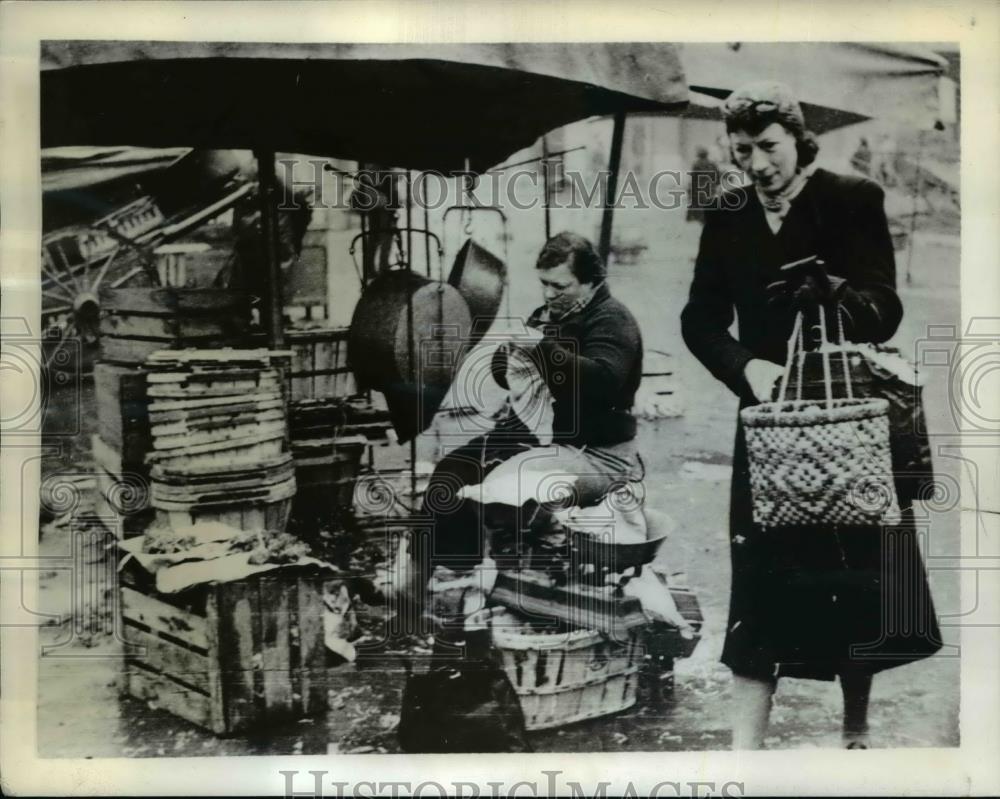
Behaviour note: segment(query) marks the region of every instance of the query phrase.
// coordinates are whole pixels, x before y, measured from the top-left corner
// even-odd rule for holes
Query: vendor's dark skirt
[[[941,647],[940,633],[914,526],[911,502],[901,497],[904,508],[902,524],[888,527],[794,527],[764,530],[753,523],[748,461],[742,426],[738,427],[734,458],[730,516],[732,583],[729,618],[722,660],[736,674],[763,679],[785,676],[828,680],[847,670],[873,673],[928,657]]]

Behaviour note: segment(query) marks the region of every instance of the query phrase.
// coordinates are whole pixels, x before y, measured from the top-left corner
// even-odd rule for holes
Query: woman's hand
[[[768,402],[772,400],[775,384],[781,377],[784,371],[784,367],[769,361],[758,359],[749,360],[744,369],[744,376],[758,402]]]

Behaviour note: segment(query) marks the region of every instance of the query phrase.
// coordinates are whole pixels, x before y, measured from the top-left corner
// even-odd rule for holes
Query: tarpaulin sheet
[[[45,41],[41,53],[41,126],[43,147],[86,144],[279,150],[330,156],[416,169],[461,170],[467,158],[473,171],[482,171],[532,143],[550,130],[587,117],[623,111],[662,111],[683,106],[688,96],[676,45],[668,43],[442,44],[296,44],[97,41]]]

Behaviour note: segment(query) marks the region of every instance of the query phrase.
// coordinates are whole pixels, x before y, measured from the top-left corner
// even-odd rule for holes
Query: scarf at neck
[[[603,280],[594,284],[589,292],[560,313],[553,313],[547,306],[543,306],[535,321],[539,324],[544,324],[558,322],[584,309],[594,298],[597,294],[599,288],[604,284]]]
[[[765,194],[759,187],[755,185],[757,195],[764,209],[767,221],[772,230],[776,233],[781,226],[791,206],[791,202],[802,190],[815,170],[815,166],[811,165],[798,171],[787,186],[777,194]]]

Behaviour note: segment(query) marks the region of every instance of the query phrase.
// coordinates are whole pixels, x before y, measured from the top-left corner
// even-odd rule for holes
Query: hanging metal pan
[[[475,344],[483,337],[495,319],[499,309],[506,281],[506,264],[469,237],[458,252],[447,282],[458,290],[467,302],[471,316],[472,324],[470,343]]]
[[[471,321],[467,304],[457,289],[403,269],[385,272],[376,277],[366,288],[355,309],[348,337],[348,359],[360,387],[381,391],[385,396],[392,422],[400,441],[405,442],[426,429],[450,386],[464,352]],[[412,362],[409,321],[408,302],[412,303]]]

